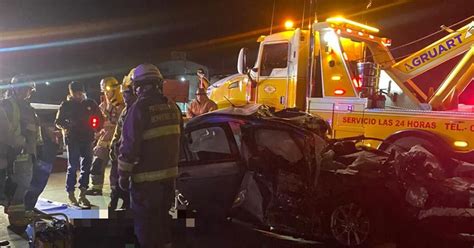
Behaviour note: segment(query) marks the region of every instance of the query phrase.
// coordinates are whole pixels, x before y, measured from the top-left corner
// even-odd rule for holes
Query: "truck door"
[[[258,70],[259,68],[257,90],[257,103],[265,104],[276,108],[277,109],[282,109],[286,107],[288,96],[288,85],[289,81],[288,72],[288,64],[289,45],[288,41],[273,41],[271,42],[263,43],[260,56]]]

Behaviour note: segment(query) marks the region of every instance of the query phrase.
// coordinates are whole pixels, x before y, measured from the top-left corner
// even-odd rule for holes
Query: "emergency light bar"
[[[363,24],[346,19],[342,17],[332,17],[327,19],[326,18],[326,22],[332,23],[332,24],[344,26],[347,28],[353,28],[351,29],[366,31],[374,33],[378,33],[379,31],[379,29]]]

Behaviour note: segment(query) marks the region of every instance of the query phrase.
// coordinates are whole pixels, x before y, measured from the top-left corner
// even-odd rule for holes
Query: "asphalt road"
[[[248,230],[239,225],[233,224],[217,225],[212,227],[200,228],[185,228],[185,222],[178,223],[175,232],[174,243],[174,247],[184,248],[205,247],[253,248],[288,247],[312,247],[316,248],[323,247],[334,247],[334,245],[328,244],[315,244],[309,245],[296,242],[284,241],[269,237],[255,231]],[[95,248],[93,247],[133,248],[133,228],[130,221],[125,223],[128,225],[128,231],[121,233],[107,225],[91,225],[87,228],[84,228],[82,233],[77,233],[75,239],[82,244],[74,246]],[[65,174],[61,172],[51,174],[48,185],[42,195],[42,197],[55,201],[66,202],[66,194],[64,188]],[[8,224],[5,213],[3,215],[3,208],[0,207],[0,240],[8,240],[12,243],[10,247],[29,247],[24,237],[16,234],[6,228]],[[474,245],[468,245],[462,246],[449,242],[442,242],[434,241],[430,242],[425,245],[420,245],[410,240],[419,240],[421,236],[421,232],[412,232],[404,247],[429,248],[435,247],[472,248]],[[104,196],[93,196],[89,198],[94,205],[101,209],[105,209],[109,200],[109,185],[104,185]],[[377,246],[379,248],[392,248],[397,247],[394,243]],[[107,178],[109,169],[107,168],[106,176]]]

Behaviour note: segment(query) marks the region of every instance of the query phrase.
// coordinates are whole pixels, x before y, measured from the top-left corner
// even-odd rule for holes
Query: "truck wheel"
[[[392,143],[387,145],[387,146],[384,150],[388,152],[392,151],[390,150],[395,150],[399,152],[407,152],[411,148],[416,145],[420,145],[430,152],[431,153],[436,156],[437,152],[436,150],[430,142],[425,139],[417,137],[403,137],[396,140]]]
[[[436,144],[425,139],[418,137],[402,137],[389,144],[387,144],[384,149],[385,151],[390,152],[391,150],[395,150],[399,152],[406,152],[411,148],[416,145],[420,145],[433,155],[435,161],[430,161],[438,164],[444,169],[446,177],[452,174],[455,167],[455,163],[451,160],[450,156],[442,156],[450,152],[444,151],[436,147]]]

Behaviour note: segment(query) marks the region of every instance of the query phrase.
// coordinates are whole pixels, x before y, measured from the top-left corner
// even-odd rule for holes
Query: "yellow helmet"
[[[120,84],[116,78],[114,77],[105,77],[107,78],[103,78],[100,82],[100,85],[101,91],[105,93],[111,92],[114,94],[105,94],[105,96],[108,102],[113,104],[114,105],[119,105],[123,103],[123,98],[120,91]]]
[[[128,74],[129,75],[124,76],[123,81],[120,87],[120,90],[123,94],[123,92],[128,90],[132,90],[132,83],[133,85],[132,78],[133,73],[134,75],[135,69],[136,68],[132,68]]]
[[[108,91],[112,91],[118,88],[120,84],[119,84],[118,80],[114,77],[105,77],[107,78],[103,78],[100,82],[100,87],[102,92]]]

